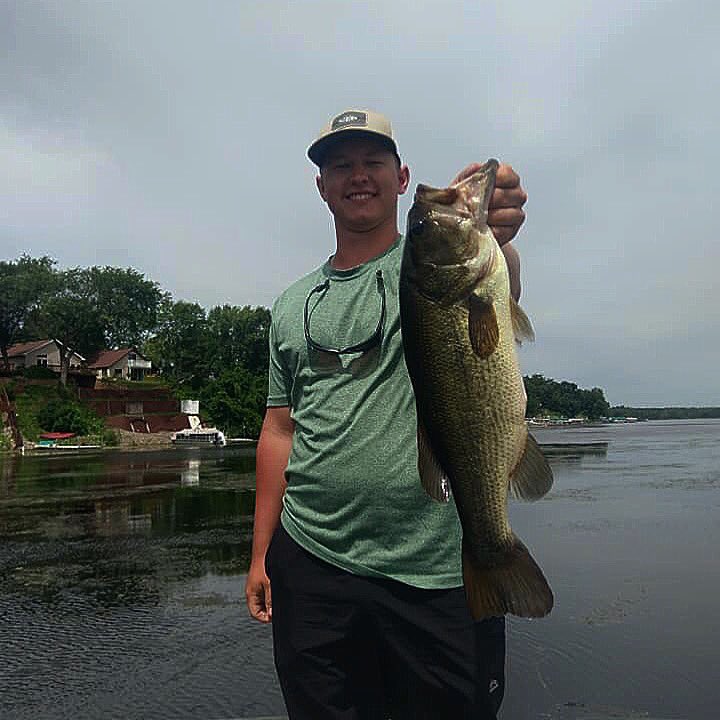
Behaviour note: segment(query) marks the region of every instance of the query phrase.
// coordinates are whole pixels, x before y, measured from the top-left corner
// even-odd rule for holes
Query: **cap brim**
[[[311,161],[319,167],[321,166],[329,150],[336,145],[352,136],[366,136],[380,141],[389,150],[395,155],[399,162],[400,160],[396,144],[393,139],[384,134],[361,128],[348,127],[340,131],[332,133],[315,141],[307,150],[307,154]]]

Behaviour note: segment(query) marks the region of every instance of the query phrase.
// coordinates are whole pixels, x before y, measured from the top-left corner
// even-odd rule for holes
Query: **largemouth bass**
[[[447,501],[451,488],[463,530],[462,563],[466,598],[474,619],[507,614],[538,618],[550,612],[554,597],[543,573],[522,542],[512,533],[507,516],[508,491],[527,500],[541,498],[552,486],[552,471],[534,439],[528,433],[525,418],[526,396],[516,354],[516,341],[534,338],[531,323],[510,294],[509,277],[504,255],[485,221],[499,163],[490,159],[479,171],[456,185],[440,189],[418,185],[408,219],[400,282],[400,306],[404,351],[417,405],[419,470],[424,488],[434,499]]]

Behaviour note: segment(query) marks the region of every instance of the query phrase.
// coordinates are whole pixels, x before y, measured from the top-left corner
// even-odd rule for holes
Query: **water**
[[[248,619],[242,589],[249,559],[255,462],[250,450],[216,449],[12,458],[0,458],[0,717],[4,719],[69,718],[213,719],[281,715],[284,710],[272,663],[270,629]],[[608,442],[607,453],[552,455],[556,486],[542,502],[511,505],[511,522],[543,568],[555,592],[556,606],[549,618],[534,621],[511,619],[508,626],[508,687],[502,713],[503,720],[638,717],[715,719],[720,698],[717,674],[720,621],[714,611],[720,583],[716,548],[720,545],[720,421],[651,423],[572,430],[537,430],[540,442]]]

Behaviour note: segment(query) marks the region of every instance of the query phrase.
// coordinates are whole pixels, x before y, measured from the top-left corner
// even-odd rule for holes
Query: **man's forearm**
[[[279,428],[265,425],[258,443],[256,458],[256,500],[254,520],[252,557],[253,561],[264,557],[273,534],[279,522],[283,497],[286,487],[285,473],[292,444],[292,435],[288,428]]]

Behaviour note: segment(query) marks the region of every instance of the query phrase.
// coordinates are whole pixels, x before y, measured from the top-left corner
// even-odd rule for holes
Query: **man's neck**
[[[331,264],[334,269],[341,270],[349,269],[365,263],[387,251],[397,239],[399,233],[396,222],[369,232],[358,232],[336,227],[336,237],[337,249],[331,260]]]

